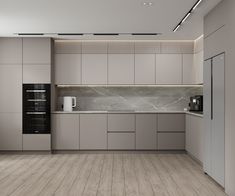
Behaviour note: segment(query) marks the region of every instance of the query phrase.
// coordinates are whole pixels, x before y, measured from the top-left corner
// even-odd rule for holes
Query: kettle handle
[[[76,97],[72,97],[72,102],[73,102],[72,106],[73,108],[76,107]]]

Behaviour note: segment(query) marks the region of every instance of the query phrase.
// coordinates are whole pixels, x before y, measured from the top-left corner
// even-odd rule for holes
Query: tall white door
[[[217,182],[223,186],[224,186],[225,160],[225,144],[224,139],[225,141],[224,130],[224,115],[225,117],[224,110],[224,57],[225,59],[224,53],[220,55],[215,57],[212,61],[212,105],[213,107],[211,111],[212,113],[212,117],[211,142],[212,154],[211,152],[212,160],[212,166],[211,168],[212,176]]]
[[[224,96],[224,72],[225,56],[226,55],[222,54],[206,61],[205,60],[204,69],[204,121],[205,143],[204,170],[222,186],[224,187],[225,160],[225,145],[224,138],[225,140],[224,131]]]
[[[204,171],[209,174],[211,173],[211,128],[211,103],[211,87],[212,71],[211,73],[212,67],[212,59],[211,59],[204,61],[204,68],[203,75],[204,79],[203,92],[203,103],[204,101],[203,108],[203,113],[204,141],[204,158],[203,163]]]

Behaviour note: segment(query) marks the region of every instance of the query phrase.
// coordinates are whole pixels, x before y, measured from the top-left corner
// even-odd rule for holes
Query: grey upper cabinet
[[[108,57],[108,84],[134,84],[134,54],[109,54]]]
[[[0,113],[0,150],[22,150],[22,114],[20,113]]]
[[[108,114],[108,131],[111,132],[134,132],[135,130],[135,114]]]
[[[159,54],[161,51],[161,43],[159,42],[144,42],[140,41],[142,42],[135,42],[135,54]]]
[[[53,114],[52,117],[52,149],[57,150],[78,150],[79,148],[79,115],[77,114]]]
[[[112,42],[109,42],[108,45],[108,53],[111,54],[134,54],[134,42],[119,42],[121,41],[115,42],[116,41]]]
[[[1,93],[0,100],[0,112],[7,112],[14,113],[18,112],[21,113],[22,111],[22,65],[20,64],[18,65],[0,65],[0,89]]]
[[[81,75],[82,77],[81,69],[82,71],[81,64],[82,58],[81,54],[55,54],[55,73],[54,71],[55,77],[55,84],[81,84]]]
[[[185,114],[158,114],[158,132],[185,132]]]
[[[183,84],[195,84],[195,72],[193,72],[194,60],[194,55],[192,54],[183,54]]]
[[[54,43],[54,50],[55,54],[81,54],[82,52],[82,43],[80,42],[76,42],[66,41],[56,40]]]
[[[85,54],[107,54],[108,52],[108,44],[105,42],[99,42],[101,41],[94,42],[96,41],[92,42],[88,41],[89,42],[83,42],[82,45],[82,53]]]
[[[23,38],[23,83],[51,83],[51,39],[49,38]]]
[[[87,150],[91,149],[90,150],[94,149],[101,150],[107,149],[107,115],[105,114],[80,114],[80,149]]]
[[[22,64],[22,38],[0,38],[0,64]]]
[[[184,54],[193,54],[194,52],[194,41],[189,41],[191,42],[182,42],[180,43],[181,47],[181,53]]]
[[[82,57],[82,84],[107,84],[107,73],[108,69],[107,62],[108,59],[107,54],[83,54]]]
[[[51,64],[51,39],[49,38],[23,38],[23,64],[39,64],[37,65],[44,64]]]
[[[180,54],[156,54],[156,83],[159,84],[182,84],[182,55]]]
[[[155,66],[155,54],[135,54],[135,84],[155,84],[156,80],[156,78],[155,73],[156,75]]]
[[[143,150],[152,150],[156,149],[157,145],[157,115],[155,114],[136,114],[136,149]]]
[[[179,54],[183,53],[181,51],[181,43],[179,42],[162,42],[161,45],[161,53],[164,54]]]

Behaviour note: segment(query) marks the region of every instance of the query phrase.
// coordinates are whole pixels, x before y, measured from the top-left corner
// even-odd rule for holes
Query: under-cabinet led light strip
[[[193,6],[190,10],[183,18],[177,25],[173,30],[173,32],[176,32],[180,27],[187,19],[191,14],[197,7],[202,1],[203,0],[198,0]]]

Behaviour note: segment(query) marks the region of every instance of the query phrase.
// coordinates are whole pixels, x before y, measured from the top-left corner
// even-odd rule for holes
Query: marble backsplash
[[[57,109],[58,111],[62,110],[63,96],[75,96],[77,99],[77,106],[74,110],[88,111],[113,110],[127,110],[150,111],[156,110],[161,111],[181,111],[188,107],[189,100],[190,96],[196,95],[200,95],[204,92],[202,87],[67,87],[65,88],[57,88]]]

